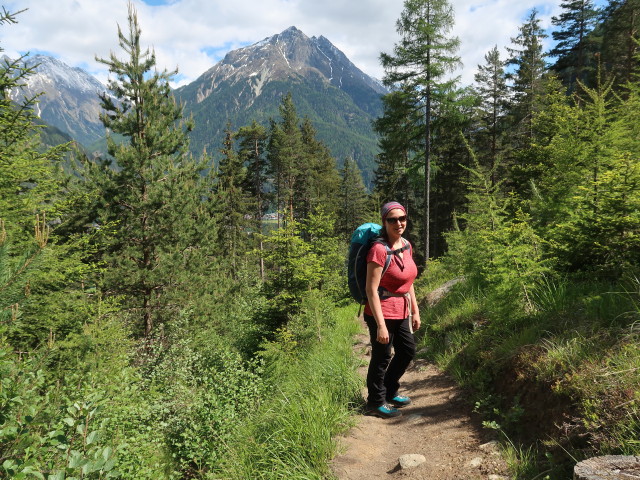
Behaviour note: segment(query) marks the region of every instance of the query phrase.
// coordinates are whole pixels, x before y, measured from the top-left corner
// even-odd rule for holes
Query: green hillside
[[[325,143],[340,165],[346,157],[353,157],[361,168],[367,184],[371,183],[375,157],[378,152],[377,141],[370,122],[381,112],[381,103],[379,97],[373,92],[360,92],[354,99],[342,90],[329,85],[319,78],[314,81],[299,78],[289,82],[273,81],[265,86],[260,96],[248,108],[244,108],[240,102],[229,100],[242,98],[244,87],[239,84],[233,85],[222,83],[214,93],[198,104],[186,103],[185,115],[193,115],[196,124],[191,136],[191,148],[196,154],[204,149],[216,158],[222,142],[224,129],[228,122],[233,130],[249,124],[254,120],[268,127],[270,119],[278,119],[278,106],[284,94],[291,92],[298,114],[311,120],[318,132],[318,139]],[[179,100],[195,97],[196,83],[175,91]]]

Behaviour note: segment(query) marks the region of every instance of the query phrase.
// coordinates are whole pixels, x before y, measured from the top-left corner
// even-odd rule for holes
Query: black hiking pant
[[[386,326],[389,333],[389,344],[382,344],[377,341],[377,325],[373,316],[364,315],[364,319],[368,327],[372,349],[370,362],[367,375],[368,405],[373,406],[379,406],[391,399],[398,393],[400,379],[403,375],[415,355],[416,348],[414,336],[410,330],[408,317],[402,320],[385,320]]]

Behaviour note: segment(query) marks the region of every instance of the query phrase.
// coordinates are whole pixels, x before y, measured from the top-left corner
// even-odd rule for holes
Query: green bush
[[[100,414],[108,400],[105,392],[95,391],[89,393],[77,388],[74,377],[68,386],[47,385],[41,366],[44,358],[35,355],[20,360],[4,343],[0,347],[0,372],[1,376],[0,401],[0,456],[3,460],[0,471],[10,478],[47,478],[51,479],[78,478],[95,479],[118,477],[119,473],[116,469],[116,449],[108,439],[103,439],[104,424],[107,420]]]

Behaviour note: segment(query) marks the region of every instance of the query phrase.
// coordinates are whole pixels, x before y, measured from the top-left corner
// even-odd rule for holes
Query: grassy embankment
[[[224,477],[212,477],[232,480],[259,479],[321,479],[329,477],[328,462],[336,453],[336,436],[351,425],[353,408],[360,400],[361,381],[356,371],[358,360],[353,353],[353,337],[360,328],[354,318],[354,308],[331,309],[325,306],[305,315],[307,325],[293,325],[291,330],[282,331],[279,340],[267,348],[264,355],[268,380],[272,387],[272,395],[248,418],[229,444],[226,459],[221,469]],[[301,345],[295,330],[312,333],[313,338]]]
[[[419,347],[426,347],[427,355],[472,393],[477,410],[485,416],[485,426],[501,431],[507,457],[516,479],[570,479],[573,465],[584,458],[604,454],[640,454],[640,280],[634,278],[620,284],[553,282],[539,285],[534,293],[534,310],[527,312],[500,309],[480,287],[467,283],[458,283],[447,297],[433,308],[422,308],[422,319],[427,325]],[[436,270],[427,284],[424,280],[418,290],[424,293],[442,284],[443,275]]]

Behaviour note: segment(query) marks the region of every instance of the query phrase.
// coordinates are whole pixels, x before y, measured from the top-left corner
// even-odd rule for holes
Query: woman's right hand
[[[388,344],[389,342],[389,334],[387,329],[386,326],[378,326],[377,331],[377,341],[382,344]]]

